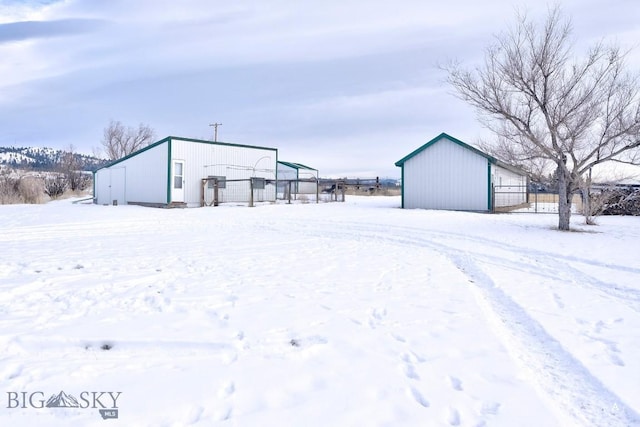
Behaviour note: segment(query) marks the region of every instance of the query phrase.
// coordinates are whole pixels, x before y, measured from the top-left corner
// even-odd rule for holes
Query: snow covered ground
[[[0,426],[544,426],[640,426],[640,217],[602,217],[596,227],[581,226],[582,217],[573,217],[574,232],[558,232],[556,215],[512,214],[498,215],[399,209],[399,197],[348,197],[345,203],[163,210],[131,206],[95,206],[62,201],[39,205],[0,206]]]

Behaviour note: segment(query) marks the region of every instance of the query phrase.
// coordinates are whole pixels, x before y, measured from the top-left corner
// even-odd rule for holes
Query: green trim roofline
[[[433,145],[441,139],[444,138],[474,152],[479,155],[488,159],[492,163],[496,163],[497,159],[485,153],[480,150],[457,139],[443,132],[428,142],[412,152],[395,163],[395,166],[401,167],[406,161]]]
[[[268,150],[277,151],[277,149],[272,147],[256,146],[241,144],[202,140],[172,136],[168,136],[141,149],[119,159],[117,159],[97,169],[96,172],[102,169],[108,168],[133,157],[168,141],[171,146],[171,140],[178,140],[191,142],[225,146]],[[170,156],[171,151],[169,151]]]
[[[298,163],[289,162],[285,161],[278,160],[277,163],[296,169],[305,169],[310,170],[317,171],[317,169]]]

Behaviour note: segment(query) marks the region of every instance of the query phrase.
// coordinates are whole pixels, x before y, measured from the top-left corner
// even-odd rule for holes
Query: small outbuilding
[[[215,178],[217,196],[216,200],[221,202],[276,201],[277,157],[279,152],[274,148],[209,141],[169,136],[123,158],[112,162],[94,172],[94,202],[98,204],[133,204],[162,207],[178,206],[195,207],[200,206],[203,199],[211,200],[214,190],[213,182]]]
[[[300,163],[296,163],[283,161],[277,161],[278,191],[278,197],[286,198],[289,194],[316,194],[318,185],[318,170]]]
[[[525,173],[443,132],[394,164],[401,168],[402,194],[402,208],[413,208],[490,212],[498,208],[516,207],[527,203],[527,177]]]

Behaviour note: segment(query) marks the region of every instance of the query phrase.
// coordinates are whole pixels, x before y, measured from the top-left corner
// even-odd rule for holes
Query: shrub
[[[42,179],[33,176],[23,175],[21,176],[11,170],[5,169],[0,172],[0,204],[13,204],[24,203],[35,204],[42,203],[43,185]]]
[[[22,176],[18,181],[18,191],[20,198],[23,203],[33,204],[37,204],[42,203],[43,199],[44,188],[44,184],[42,179],[31,176]]]
[[[48,195],[52,199],[56,199],[63,194],[67,187],[67,181],[63,176],[57,175],[59,176],[51,177],[46,179],[44,185],[44,193]]]

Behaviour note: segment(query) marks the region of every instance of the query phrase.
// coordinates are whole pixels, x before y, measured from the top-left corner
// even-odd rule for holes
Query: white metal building
[[[94,173],[94,202],[98,204],[136,204],[150,206],[182,206],[195,207],[200,206],[201,191],[213,192],[211,185],[203,185],[202,178],[213,177],[218,178],[219,188],[219,198],[221,202],[247,202],[250,197],[249,179],[254,178],[254,201],[276,201],[277,149],[273,148],[207,141],[169,136],[134,153],[108,164]]]
[[[302,164],[282,161],[277,161],[278,191],[278,197],[283,197],[288,190],[293,194],[317,194],[317,188],[318,170]],[[310,181],[305,182],[306,179]]]
[[[493,211],[495,207],[515,206],[527,202],[527,179],[525,173],[503,163],[491,156],[445,133],[442,133],[394,164],[401,167],[402,183],[402,208],[415,208],[472,211]]]

